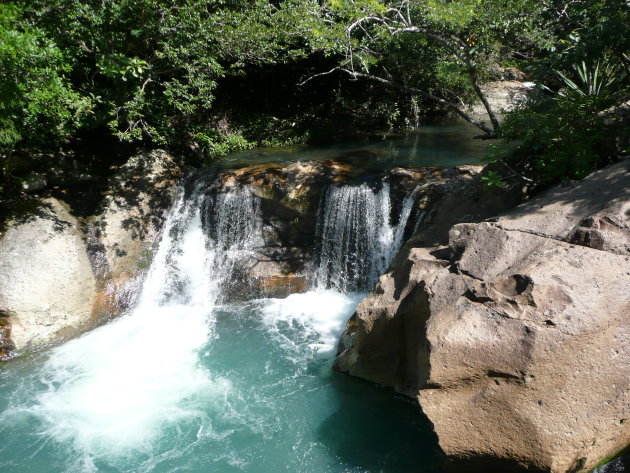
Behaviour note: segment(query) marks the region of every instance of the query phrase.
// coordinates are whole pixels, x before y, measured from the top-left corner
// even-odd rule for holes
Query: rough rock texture
[[[164,220],[165,212],[172,205],[175,194],[175,187],[181,172],[168,154],[163,151],[154,151],[133,156],[126,164],[121,167],[111,180],[107,196],[101,213],[93,219],[91,226],[102,247],[102,260],[98,262],[99,266],[98,271],[116,277],[134,267],[145,255],[155,241]]]
[[[92,309],[96,295],[96,283],[77,221],[64,208],[60,202],[54,199],[43,200],[38,212],[25,219],[11,222],[8,228],[0,238],[0,356],[7,357],[13,352],[21,352],[66,338],[93,324]]]
[[[137,292],[138,276],[149,266],[158,237],[164,221],[167,210],[171,207],[176,196],[176,186],[182,171],[165,151],[157,150],[152,152],[138,154],[127,161],[114,175],[110,180],[109,187],[101,212],[91,220],[87,227],[89,253],[98,279],[99,289],[96,311],[102,315],[115,315],[129,305],[131,296]]]
[[[52,198],[43,200],[36,210],[9,223],[8,228],[0,237],[0,359],[10,358],[27,350],[34,350],[76,335],[117,314],[131,303],[144,269],[148,266],[166,211],[172,204],[180,171],[169,155],[161,150],[134,156],[113,175],[101,214],[88,220],[79,222],[67,211],[62,202]]]
[[[556,188],[522,205],[502,217],[475,224],[458,224],[451,228],[448,247],[433,244],[420,233],[402,250],[389,273],[383,275],[374,291],[361,303],[341,339],[337,368],[363,378],[387,385],[418,399],[423,410],[433,423],[443,449],[462,471],[528,471],[553,472],[586,471],[630,443],[630,166],[627,160],[596,173],[579,183]]]

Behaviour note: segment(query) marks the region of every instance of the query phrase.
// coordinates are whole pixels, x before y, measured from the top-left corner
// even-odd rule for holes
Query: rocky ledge
[[[421,229],[400,252],[392,266],[354,313],[341,340],[335,367],[356,376],[391,387],[416,399],[433,424],[441,446],[452,461],[453,468],[463,471],[500,471],[571,472],[586,471],[630,445],[630,164],[627,160],[595,173],[581,182],[555,188],[500,217],[477,223],[455,224],[446,237],[430,228]]]
[[[173,158],[163,151],[151,151],[132,157],[110,177],[106,194],[96,215],[77,220],[63,201],[51,198],[40,200],[35,211],[9,222],[6,231],[0,234],[0,359],[5,359],[66,340],[120,314],[132,305],[151,261],[168,209],[172,207],[182,175]],[[316,162],[305,161],[288,164],[269,164],[249,166],[195,179],[204,181],[207,198],[239,188],[247,188],[260,204],[263,242],[239,270],[240,274],[227,297],[246,298],[262,294],[280,297],[306,289],[308,268],[316,248],[317,213],[328,186],[370,181],[375,187],[386,183],[391,187],[392,215],[399,214],[403,199],[418,189],[414,212],[430,212],[432,205],[472,183],[478,170],[466,167],[449,169],[426,168],[408,169],[397,168],[375,176],[367,176],[348,163],[339,161]],[[205,225],[211,224],[211,216],[207,216]]]
[[[231,296],[245,298],[260,295],[284,297],[291,293],[304,291],[309,286],[308,274],[317,252],[317,235],[318,215],[325,204],[326,192],[330,186],[353,185],[367,183],[377,189],[386,184],[390,187],[391,207],[391,218],[396,221],[401,212],[404,199],[414,194],[414,206],[410,222],[415,222],[420,213],[429,213],[436,203],[472,184],[481,169],[477,167],[437,168],[431,167],[401,168],[369,173],[346,162],[330,160],[322,162],[312,161],[300,161],[288,164],[260,164],[227,171],[208,181],[205,191],[209,197],[239,188],[247,188],[260,203],[262,242],[249,260],[245,261],[231,289]],[[413,229],[408,227],[406,235],[413,233]]]

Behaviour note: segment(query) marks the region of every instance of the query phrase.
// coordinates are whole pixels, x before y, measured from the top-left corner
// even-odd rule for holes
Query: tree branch
[[[478,84],[477,69],[476,65],[467,53],[467,45],[462,39],[454,35],[418,26],[412,26],[411,21],[408,1],[403,1],[399,8],[388,9],[388,13],[393,13],[399,20],[394,20],[372,15],[359,18],[349,25],[346,30],[348,39],[347,54],[352,71],[354,71],[354,56],[351,43],[352,32],[359,26],[363,29],[363,24],[367,22],[380,23],[393,36],[405,33],[423,34],[439,42],[460,60],[467,68],[473,89],[484,107],[492,125],[493,130],[492,135],[496,135],[500,127],[499,121],[486,96]],[[472,118],[448,101],[445,105],[454,110],[459,110],[457,113],[472,123]],[[407,19],[401,11],[406,5],[407,11]],[[462,113],[466,114],[465,118]]]
[[[297,84],[300,88],[309,82],[314,79],[322,76],[329,75],[334,72],[341,69],[339,67],[335,67],[331,69],[331,70],[313,75],[309,77],[303,81]]]

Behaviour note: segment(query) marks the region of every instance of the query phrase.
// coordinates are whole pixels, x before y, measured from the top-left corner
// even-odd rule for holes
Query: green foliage
[[[0,157],[3,186],[18,182],[18,158],[26,170],[47,159],[56,167],[86,135],[107,136],[139,146],[166,146],[195,162],[263,144],[283,144],[320,136],[341,136],[341,129],[416,127],[422,114],[443,110],[418,90],[462,107],[477,100],[474,83],[495,78],[498,64],[526,68],[534,80],[547,86],[553,97],[513,113],[503,131],[508,139],[522,143],[515,153],[548,182],[563,177],[579,177],[614,155],[606,137],[606,127],[598,113],[627,98],[630,39],[630,16],[626,0],[579,0],[568,2],[529,0],[281,0],[15,0],[0,3]],[[378,83],[366,84],[346,74],[321,74],[336,67],[379,77],[402,87],[397,89]],[[417,30],[392,33],[391,27],[402,14]],[[318,73],[323,75],[298,89],[293,85]],[[228,126],[218,118],[230,116]]]
[[[594,97],[609,94],[609,89],[615,85],[615,83],[620,81],[622,77],[619,66],[610,62],[602,64],[599,60],[593,66],[589,66],[584,61],[573,66],[579,80],[577,83],[560,71],[556,71],[572,93],[580,95],[584,97]],[[563,91],[559,91],[559,95],[566,95]]]
[[[499,188],[504,186],[504,177],[495,171],[489,170],[487,174],[481,177],[481,179],[484,183],[484,187],[492,187],[494,186]]]
[[[11,7],[17,22],[22,25],[34,25],[27,31],[42,32],[41,48],[48,48],[50,70],[64,73],[55,91],[59,96],[66,84],[76,94],[52,103],[77,103],[79,98],[93,97],[95,117],[91,125],[100,126],[106,124],[120,140],[179,146],[207,146],[207,140],[195,144],[196,137],[207,136],[196,132],[207,120],[214,101],[218,81],[229,75],[239,74],[245,64],[271,63],[277,59],[284,44],[284,35],[272,26],[272,7],[267,1],[222,1],[188,0],[181,2],[166,0],[113,0],[101,3],[84,0],[22,0]],[[228,149],[240,146],[230,136],[215,142]]]
[[[232,152],[250,149],[255,147],[256,143],[246,140],[242,135],[235,133],[221,134],[209,130],[204,132],[198,132],[195,136],[195,141],[199,144],[202,154],[205,158],[212,159],[223,156]]]
[[[573,79],[567,73],[557,72],[567,87],[556,94],[553,98],[535,102],[510,114],[502,129],[505,139],[521,141],[519,147],[513,152],[512,159],[523,162],[530,166],[534,176],[544,182],[553,182],[563,179],[579,179],[601,166],[611,161],[621,151],[616,148],[616,130],[607,124],[603,112],[618,102],[621,97],[627,96],[627,76],[617,67],[606,67],[602,73],[599,62],[590,67],[584,62],[573,67]]]
[[[509,158],[519,166],[527,168],[533,177],[545,183],[551,183],[564,179],[579,179],[627,152],[628,132],[625,125],[617,126],[609,120],[609,110],[630,98],[629,60],[626,54],[630,45],[630,8],[626,2],[615,0],[608,1],[582,0],[568,4],[563,23],[556,26],[557,40],[551,53],[532,63],[532,70],[550,96],[540,97],[508,116],[503,132],[505,138],[520,143]]]
[[[390,0],[377,0],[311,2],[295,0],[293,4],[304,4],[302,20],[297,22],[299,32],[313,52],[335,53],[339,59],[340,68],[355,77],[377,79],[414,96],[423,91],[421,108],[426,111],[447,106],[461,111],[478,100],[477,82],[492,78],[492,71],[500,60],[517,52],[522,55],[549,48],[555,38],[546,9],[538,0],[439,0],[402,2]],[[399,125],[409,121],[412,117],[400,115]],[[487,134],[492,132],[482,127]]]
[[[30,146],[39,147],[53,141],[65,141],[78,128],[92,111],[93,97],[78,93],[67,78],[72,67],[63,52],[49,39],[43,31],[28,24],[19,24],[19,9],[13,4],[0,4],[0,153],[7,156],[21,140],[26,140]]]

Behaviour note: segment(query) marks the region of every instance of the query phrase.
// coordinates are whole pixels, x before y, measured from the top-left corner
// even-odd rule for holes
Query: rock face
[[[580,183],[556,188],[496,219],[474,224],[458,224],[451,228],[448,246],[423,245],[422,230],[402,251],[389,273],[383,275],[374,291],[361,303],[343,335],[336,367],[345,372],[392,387],[415,398],[434,425],[442,448],[462,471],[530,471],[551,472],[586,471],[630,443],[630,163],[626,161],[595,173]]]
[[[504,113],[513,110],[520,104],[527,100],[528,96],[536,90],[532,88],[533,84],[526,82],[522,82],[519,80],[506,80],[486,83],[480,86],[488,101],[496,114],[498,119],[501,120]],[[471,112],[473,117],[482,121],[488,121],[487,113],[483,105],[480,102],[472,106]]]
[[[13,352],[21,352],[74,335],[92,323],[92,309],[96,295],[96,283],[82,238],[82,233],[77,222],[64,208],[60,202],[54,199],[44,200],[38,212],[32,215],[24,222],[12,222],[0,240],[0,324],[3,333],[0,337],[0,356],[7,357]]]
[[[131,158],[114,176],[111,180],[107,196],[100,212],[93,220],[90,225],[101,246],[101,260],[96,263],[98,271],[111,277],[115,278],[128,271],[144,258],[155,241],[164,220],[165,212],[173,203],[177,181],[181,174],[180,170],[166,152],[157,150],[149,153],[142,153]]]
[[[0,237],[0,359],[7,359],[26,351],[31,350],[75,336],[123,310],[130,302],[143,269],[148,267],[165,213],[172,203],[179,170],[167,154],[160,151],[133,156],[111,179],[109,193],[105,200],[102,212],[87,223],[78,221],[68,213],[62,202],[55,199],[45,199],[34,213],[9,223],[8,228]]]
[[[255,165],[228,172],[222,175],[215,190],[219,192],[229,191],[232,187],[247,187],[260,201],[263,245],[258,248],[246,271],[246,278],[254,281],[266,294],[279,296],[305,289],[306,280],[303,271],[312,257],[319,202],[323,191],[328,184],[346,178],[347,168],[329,163],[324,164],[312,161],[304,161],[286,165],[276,164]]]

